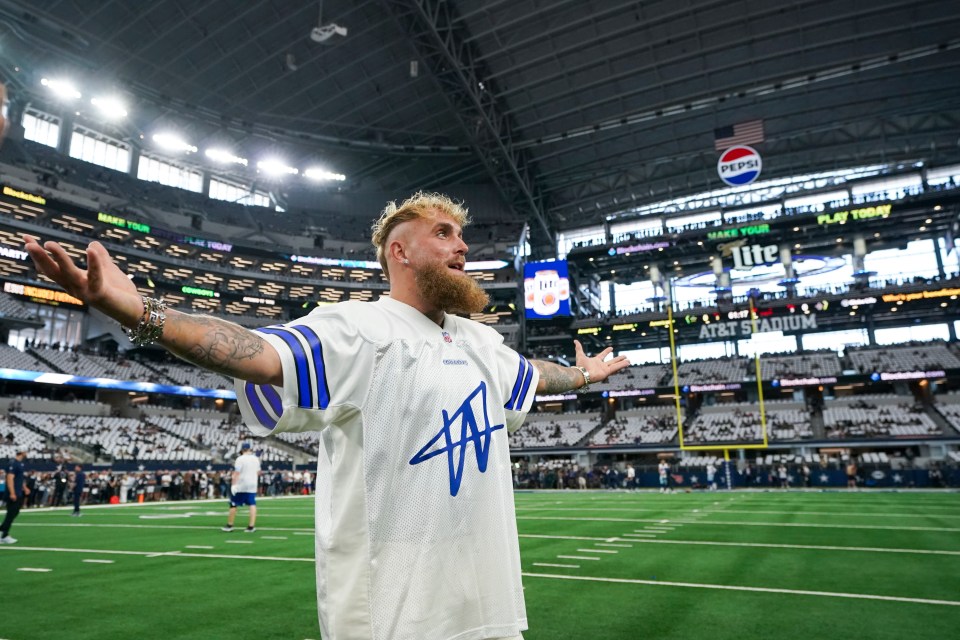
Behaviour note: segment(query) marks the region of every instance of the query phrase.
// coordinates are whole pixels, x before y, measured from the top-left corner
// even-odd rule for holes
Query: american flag
[[[764,124],[763,120],[755,120],[719,128],[714,130],[715,138],[715,149],[718,151],[723,151],[733,146],[740,145],[747,145],[759,143],[764,141]]]

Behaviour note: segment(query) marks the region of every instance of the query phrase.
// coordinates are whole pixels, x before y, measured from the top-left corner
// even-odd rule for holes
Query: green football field
[[[526,640],[598,639],[907,638],[951,638],[960,634],[960,493],[793,493],[757,492],[673,494],[669,493],[517,493],[516,500],[529,623]],[[256,533],[221,533],[226,511],[223,501],[85,508],[82,519],[71,518],[67,510],[23,511],[11,533],[20,543],[0,547],[0,637],[4,640],[76,639],[277,638],[300,640],[319,638],[314,591],[312,498],[261,499]],[[246,525],[242,510],[236,524]]]

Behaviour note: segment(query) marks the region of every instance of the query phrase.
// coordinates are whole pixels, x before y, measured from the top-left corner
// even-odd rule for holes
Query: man
[[[73,493],[73,511],[71,514],[72,517],[81,517],[80,506],[81,500],[86,484],[86,475],[81,464],[76,464],[75,467]]]
[[[665,493],[669,491],[669,471],[670,469],[669,464],[666,460],[662,460],[658,465],[658,475],[660,490],[661,493]]]
[[[24,504],[26,496],[31,492],[24,482],[25,474],[23,461],[27,458],[27,451],[20,451],[15,454],[15,458],[9,463],[6,472],[6,498],[7,508],[6,515],[0,527],[0,544],[14,544],[18,540],[9,536],[9,532],[16,518]]]
[[[847,488],[853,490],[857,490],[857,474],[858,468],[853,458],[851,456],[845,469],[847,480]]]
[[[53,476],[54,486],[54,492],[52,504],[51,506],[58,507],[64,504],[65,493],[68,483],[68,475],[62,465],[58,465],[57,469]]]
[[[256,497],[261,468],[259,459],[251,450],[250,442],[244,442],[241,447],[241,455],[237,456],[231,479],[231,494],[227,525],[221,528],[226,532],[232,532],[238,506],[245,505],[249,507],[249,516],[248,525],[244,532],[251,533],[255,531],[256,511]]]
[[[467,211],[444,196],[418,193],[398,206],[390,202],[374,228],[372,239],[391,291],[377,302],[347,302],[315,309],[308,317],[253,332],[227,321],[166,310],[160,302],[142,297],[98,242],[87,247],[87,271],[79,269],[59,244],[26,238],[26,247],[38,269],[76,297],[120,322],[138,345],[158,343],[184,359],[237,380],[238,402],[247,424],[258,436],[281,431],[321,431],[316,486],[317,585],[321,632],[325,640],[354,640],[391,637],[424,640],[518,639],[527,625],[522,586],[507,434],[520,426],[537,393],[560,393],[601,381],[630,364],[621,356],[604,362],[610,348],[590,359],[577,341],[575,368],[544,361],[529,361],[505,346],[495,330],[452,314],[480,311],[488,304],[485,292],[463,271],[468,247],[461,237]]]

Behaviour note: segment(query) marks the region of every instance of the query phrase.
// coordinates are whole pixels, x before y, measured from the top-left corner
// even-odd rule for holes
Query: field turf
[[[530,629],[526,640],[818,638],[956,638],[960,622],[960,493],[734,492],[678,494],[602,492],[542,492],[515,495]],[[0,547],[0,640],[284,638],[319,640],[314,589],[312,498],[261,499],[256,533],[246,534],[243,509],[232,534],[220,532],[226,513],[224,501],[84,508],[83,518],[71,518],[67,509],[22,511],[11,533],[20,542]]]

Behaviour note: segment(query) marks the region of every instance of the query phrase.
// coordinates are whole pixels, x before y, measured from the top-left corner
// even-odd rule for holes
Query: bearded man
[[[610,348],[589,359],[575,341],[576,367],[526,359],[505,345],[494,329],[456,315],[482,311],[488,297],[465,271],[467,211],[442,195],[418,193],[399,205],[389,203],[374,227],[372,239],[391,291],[376,302],[345,302],[316,309],[304,318],[252,332],[224,320],[167,310],[160,300],[142,297],[97,241],[87,248],[88,271],[80,270],[58,243],[27,240],[26,247],[38,268],[72,294],[120,322],[136,344],[158,343],[187,361],[235,378],[238,402],[247,425],[257,436],[284,431],[317,431],[320,444],[316,477],[316,535],[317,595],[321,633],[326,640],[458,640],[519,639],[526,625],[507,433],[520,427],[537,393],[560,393],[602,380],[630,364],[622,356],[606,361]]]

